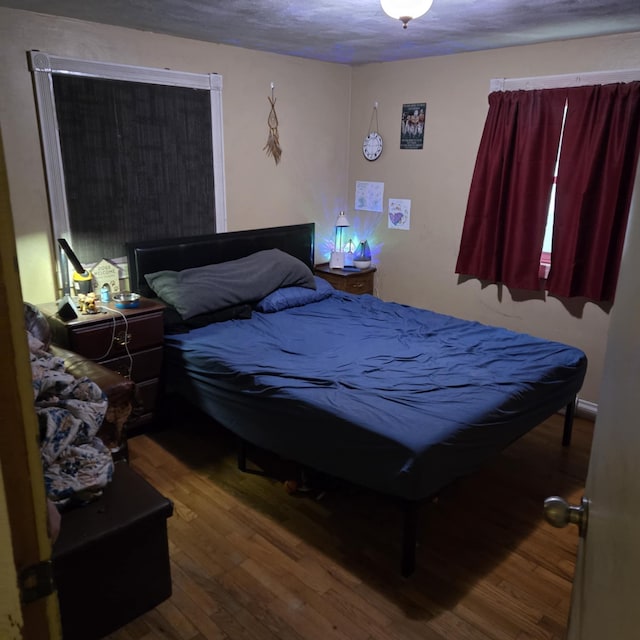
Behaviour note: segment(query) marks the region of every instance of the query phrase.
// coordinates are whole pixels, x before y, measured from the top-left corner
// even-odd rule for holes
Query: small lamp
[[[350,226],[347,217],[342,210],[339,214],[335,224],[335,234],[334,251],[331,252],[330,263],[330,268],[343,268],[345,265],[344,245],[343,238],[344,228]]]
[[[381,0],[381,4],[382,8],[386,14],[393,18],[398,19],[403,23],[403,28],[406,29],[409,21],[425,14],[432,6],[434,0]]]
[[[79,294],[89,294],[92,290],[92,275],[90,271],[86,270],[65,239],[60,238],[57,240],[59,245],[74,268],[73,281],[75,291]]]

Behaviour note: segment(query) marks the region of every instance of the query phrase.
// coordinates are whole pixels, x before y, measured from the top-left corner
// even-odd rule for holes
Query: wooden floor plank
[[[267,477],[237,470],[235,438],[200,416],[187,414],[179,427],[130,439],[130,464],[174,502],[174,514],[168,521],[174,592],[169,600],[108,637],[112,640],[145,640],[152,638],[191,640],[223,638],[243,640],[561,640],[565,634],[578,539],[576,528],[554,529],[542,519],[542,501],[549,495],[559,495],[579,503],[586,479],[593,423],[577,418],[571,448],[560,447],[563,416],[554,416],[507,449],[488,466],[450,488],[436,502],[421,508],[416,574],[405,580],[399,572],[402,513],[394,500],[342,483],[328,485],[308,494],[287,494],[282,481],[292,468],[276,460]]]

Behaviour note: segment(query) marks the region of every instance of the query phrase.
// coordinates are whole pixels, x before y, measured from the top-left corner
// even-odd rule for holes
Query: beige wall
[[[383,298],[529,333],[573,344],[588,353],[590,365],[581,397],[597,404],[609,317],[607,313],[592,303],[566,307],[557,299],[540,297],[517,302],[509,291],[492,285],[483,289],[477,279],[458,284],[455,267],[469,186],[488,105],[489,82],[493,78],[512,78],[640,67],[640,33],[578,40],[400,62],[368,65],[353,68],[349,180],[349,214],[360,227],[374,229],[373,235],[379,244],[377,291]],[[353,212],[355,183],[358,179],[385,182],[385,212],[388,197],[411,199],[411,231],[389,230],[384,214]],[[402,103],[427,102],[424,150],[399,150],[399,137]],[[379,129],[385,143],[383,154],[373,163],[366,161],[361,154],[362,141],[367,132],[374,101],[379,103],[378,113]]]
[[[317,260],[325,259],[333,220],[340,209],[347,210],[357,236],[372,238],[379,268],[376,283],[380,297],[571,343],[585,350],[591,363],[581,398],[597,403],[609,315],[593,303],[567,307],[558,300],[544,298],[516,300],[510,292],[472,280],[460,285],[454,271],[470,179],[486,113],[489,82],[493,77],[519,77],[640,67],[640,33],[390,63],[348,67],[64,19],[0,8],[0,124],[4,138],[24,297],[36,303],[51,300],[55,294],[47,202],[32,89],[24,52],[35,48],[58,55],[203,73],[215,71],[224,77],[223,97],[228,226],[229,230],[310,221],[318,223]],[[412,202],[411,231],[387,230],[385,215],[353,211],[354,191],[357,179],[385,182],[385,198],[409,198]],[[399,118],[403,102],[428,102],[424,150],[399,151]],[[283,157],[279,167],[262,151],[267,135],[268,97],[272,80],[275,84]],[[369,164],[360,153],[375,101],[379,102],[378,121],[386,146],[380,160]]]
[[[328,226],[338,210],[346,205],[349,121],[351,69],[346,66],[312,61],[136,31],[0,8],[0,124],[3,133],[14,217],[22,286],[25,298],[37,304],[55,298],[49,216],[32,85],[25,52],[35,48],[55,55],[200,73],[219,72],[223,77],[223,104],[228,230],[233,230],[311,221]],[[276,106],[283,157],[278,167],[263,151],[268,135],[267,122],[271,81],[275,83]]]

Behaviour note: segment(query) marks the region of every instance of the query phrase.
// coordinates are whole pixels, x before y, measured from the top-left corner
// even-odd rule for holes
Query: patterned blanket
[[[96,435],[103,421],[107,407],[107,401],[101,389],[88,378],[76,378],[64,371],[64,361],[48,353],[38,339],[28,333],[31,362],[34,400],[40,428],[40,446],[47,496],[59,506],[90,501],[101,494],[102,488],[110,482],[113,474],[113,461],[110,451]]]

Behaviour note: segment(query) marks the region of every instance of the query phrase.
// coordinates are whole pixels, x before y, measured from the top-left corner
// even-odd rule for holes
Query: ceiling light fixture
[[[398,19],[403,23],[403,28],[406,29],[409,21],[425,14],[432,6],[434,0],[381,0],[381,4],[382,8],[386,14],[393,18]]]

